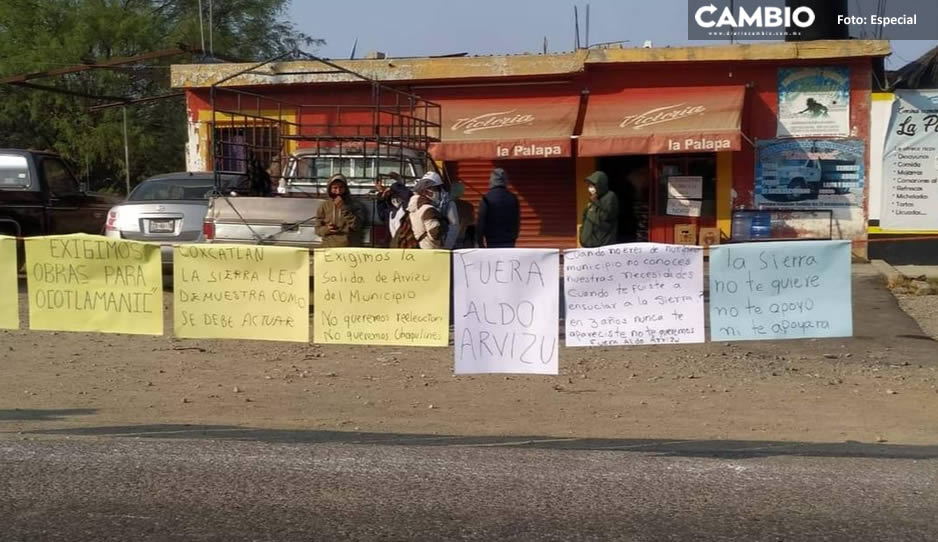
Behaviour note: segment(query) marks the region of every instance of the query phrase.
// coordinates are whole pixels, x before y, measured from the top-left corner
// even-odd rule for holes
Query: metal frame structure
[[[305,148],[315,148],[317,154],[372,158],[379,164],[384,160],[399,159],[402,164],[405,151],[427,161],[429,146],[440,138],[440,106],[411,93],[387,86],[373,79],[329,61],[298,50],[294,50],[252,65],[218,80],[210,87],[211,123],[211,164],[217,180],[224,174],[248,172],[250,161],[255,157],[265,166],[275,157],[286,163],[285,141],[303,142]],[[267,95],[255,89],[225,84],[243,75],[265,76],[328,75],[342,76],[370,86],[370,98],[367,104],[306,104]],[[277,71],[276,63],[297,57],[314,63],[313,69],[298,71]],[[228,130],[237,137],[219,139],[220,130]],[[317,197],[324,195],[314,191],[305,195]],[[375,167],[374,174],[377,180],[379,168]]]

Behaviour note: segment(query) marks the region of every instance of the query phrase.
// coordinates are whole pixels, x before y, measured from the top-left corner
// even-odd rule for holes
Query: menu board
[[[883,193],[880,223],[881,228],[889,230],[938,230],[938,91],[901,90],[896,92],[885,145],[883,169]]]

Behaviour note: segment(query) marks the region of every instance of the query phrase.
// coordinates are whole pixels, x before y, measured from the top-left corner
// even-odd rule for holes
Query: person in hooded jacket
[[[491,172],[489,183],[490,189],[483,197],[479,205],[478,217],[476,231],[477,242],[479,247],[495,248],[513,248],[520,233],[520,207],[518,198],[507,189],[508,175],[502,168],[496,168]]]
[[[366,223],[364,208],[351,197],[345,176],[338,174],[331,178],[327,188],[330,199],[323,202],[320,206],[314,221],[316,233],[322,238],[322,248],[343,247],[354,247],[361,246],[363,241],[363,231]]]
[[[589,248],[615,244],[617,242],[619,213],[618,200],[616,194],[609,190],[608,176],[603,171],[596,171],[586,178],[590,199],[584,211],[582,225],[580,232],[580,245]]]

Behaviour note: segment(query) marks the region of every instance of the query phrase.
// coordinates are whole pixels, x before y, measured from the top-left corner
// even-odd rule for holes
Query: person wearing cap
[[[345,175],[337,174],[331,178],[327,188],[330,199],[321,203],[314,221],[316,233],[322,238],[322,248],[345,247],[356,247],[362,245],[365,220],[365,215],[363,207],[351,197]]]
[[[476,231],[476,236],[479,247],[496,248],[513,248],[520,233],[520,207],[518,198],[507,189],[508,176],[504,169],[496,168],[491,172],[489,183],[490,189],[483,197],[480,203]]]
[[[615,244],[617,242],[619,213],[618,200],[616,194],[609,190],[608,176],[603,171],[596,171],[585,179],[590,196],[590,200],[584,211],[582,225],[580,232],[580,245],[589,248]]]
[[[416,184],[407,208],[413,232],[421,249],[443,249],[448,227],[448,221],[440,211],[443,202],[443,184],[438,172],[427,172]]]
[[[400,175],[396,172],[392,172],[387,175],[393,182],[386,188],[380,178],[376,184],[378,196],[378,212],[381,219],[387,222],[391,239],[393,238],[400,226],[400,223],[406,213],[406,208],[409,201],[413,194],[410,189],[406,187]]]

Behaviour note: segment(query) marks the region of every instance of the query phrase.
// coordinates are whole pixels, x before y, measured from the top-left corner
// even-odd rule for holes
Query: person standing
[[[406,215],[406,209],[410,199],[413,194],[405,185],[399,174],[393,172],[387,176],[393,180],[391,186],[385,187],[380,179],[376,184],[376,188],[378,193],[378,212],[381,219],[387,222],[390,236],[392,239],[400,228],[401,221]]]
[[[322,239],[322,248],[345,247],[357,247],[362,245],[365,222],[364,208],[351,197],[345,176],[338,174],[331,178],[327,189],[330,199],[321,203],[315,219],[316,232]]]
[[[477,242],[479,247],[488,248],[513,248],[520,233],[520,205],[517,197],[507,189],[508,176],[503,168],[494,168],[490,175],[489,185],[490,189],[483,197],[480,203],[476,231]]]
[[[435,172],[428,172],[415,184],[414,193],[409,202],[407,209],[413,232],[419,248],[424,249],[440,249],[444,247],[449,222],[439,210],[443,203],[443,184],[439,175]]]
[[[456,248],[471,248],[475,246],[475,210],[473,206],[470,202],[461,199],[465,192],[465,185],[461,180],[452,184],[450,191],[450,195],[456,207],[459,225],[458,234],[456,242]]]
[[[615,244],[617,242],[619,209],[617,196],[609,188],[608,176],[603,171],[596,171],[585,179],[591,199],[584,210],[582,225],[580,232],[580,245],[589,248]]]

